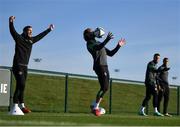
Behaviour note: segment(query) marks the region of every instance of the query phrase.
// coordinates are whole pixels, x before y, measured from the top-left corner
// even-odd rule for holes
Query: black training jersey
[[[92,41],[88,41],[87,44],[87,48],[89,52],[90,52],[92,56],[94,61],[93,68],[97,67],[98,66],[103,66],[103,65],[107,66],[107,56],[106,51],[104,47],[98,50],[95,49],[96,46],[100,44],[101,43],[95,40],[90,40]]]
[[[87,48],[89,52],[90,52],[92,56],[94,61],[93,65],[93,69],[97,68],[95,67],[104,66],[108,66],[107,59],[107,55],[110,56],[112,56],[119,50],[120,46],[118,45],[112,50],[111,51],[103,46],[105,46],[105,45],[108,41],[106,40],[102,43],[98,41],[97,42],[94,38],[94,40],[91,40],[87,42]]]
[[[34,37],[28,38],[30,37],[27,37],[23,34],[21,34],[21,35],[17,33],[14,27],[13,22],[9,22],[9,26],[10,32],[12,36],[15,41],[15,53],[13,61],[13,66],[17,65],[21,65],[26,66],[28,65],[30,56],[31,54],[32,46],[33,44],[41,39],[51,31],[51,29],[49,28],[43,32],[38,35]]]
[[[146,72],[145,83],[147,85],[155,85],[156,84],[157,74],[158,70],[157,65],[154,61],[152,61],[148,63]]]
[[[171,69],[166,67],[168,66],[162,65],[157,69],[160,70],[159,74],[158,75],[159,83],[163,85],[168,85],[169,84],[168,79],[168,74],[169,74],[168,70]]]

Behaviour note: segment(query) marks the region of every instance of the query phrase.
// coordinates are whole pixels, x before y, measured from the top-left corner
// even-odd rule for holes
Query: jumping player
[[[110,31],[108,34],[106,38],[102,43],[96,40],[95,37],[94,31],[90,28],[86,28],[88,29],[84,30],[84,33],[83,33],[85,41],[87,42],[87,48],[89,52],[92,56],[94,61],[93,68],[93,69],[97,75],[100,86],[100,89],[97,94],[95,104],[93,105],[91,105],[92,111],[96,116],[100,116],[99,106],[102,99],[104,95],[108,89],[109,85],[109,74],[107,60],[107,56],[113,56],[120,48],[122,46],[125,44],[125,39],[120,39],[116,47],[112,50],[107,49],[105,46],[112,38],[113,40],[113,35]]]
[[[14,27],[13,21],[14,23],[15,18],[14,16],[10,16],[9,19],[9,26],[10,32],[15,42],[15,53],[13,61],[13,65],[12,69],[16,80],[16,87],[15,92],[13,97],[13,101],[14,105],[12,109],[11,108],[11,113],[15,113],[17,112],[16,109],[21,109],[23,113],[30,113],[32,111],[26,107],[24,103],[24,93],[27,75],[28,66],[29,60],[30,57],[33,44],[34,44],[45,36],[51,31],[54,29],[54,25],[52,24],[43,32],[38,35],[33,37],[32,34],[32,26],[25,26],[22,34],[17,33]]]

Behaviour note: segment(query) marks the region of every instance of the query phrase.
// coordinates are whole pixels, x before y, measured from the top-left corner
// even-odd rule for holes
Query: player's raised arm
[[[126,40],[122,38],[118,41],[118,45],[121,47],[126,44]]]
[[[56,27],[52,24],[50,24],[49,27],[50,30],[51,28],[51,31],[55,29],[53,28]]]
[[[10,16],[9,18],[9,22],[14,22],[15,18],[15,16]]]
[[[9,29],[11,34],[14,39],[16,39],[16,38],[18,34],[15,29],[14,27],[14,23],[13,25],[15,18],[15,16],[10,16],[9,19]]]
[[[35,43],[40,40],[45,36],[51,31],[54,30],[54,25],[52,24],[50,24],[48,28],[49,29],[47,29],[41,33],[34,37],[33,38],[33,43]]]
[[[106,48],[107,55],[110,56],[112,56],[119,50],[120,46],[121,48],[124,44],[125,46],[126,40],[121,38],[118,42],[117,46],[112,50],[110,50]]]

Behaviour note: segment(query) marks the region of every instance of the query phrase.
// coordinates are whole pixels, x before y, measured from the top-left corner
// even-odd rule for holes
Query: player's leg
[[[157,85],[151,85],[151,89],[153,96],[153,100],[154,114],[156,116],[165,116],[159,112],[157,108],[158,106],[158,90]]]
[[[147,116],[146,112],[145,114],[145,109],[148,104],[148,100],[149,101],[151,97],[151,93],[150,88],[147,83],[146,88],[146,95],[142,103],[142,106],[141,106],[139,114],[145,116]]]
[[[12,108],[11,109],[10,114],[15,115],[24,115],[24,114],[21,110],[18,105],[19,101],[19,97],[21,84],[22,76],[21,77],[22,72],[21,74],[21,68],[18,66],[13,66],[13,73],[16,80],[16,87],[13,98],[13,102],[14,104]]]
[[[108,91],[109,85],[109,74],[108,67],[106,66],[104,66],[102,67],[100,73],[101,71],[100,77],[100,81],[101,91],[102,91],[99,96],[102,98],[103,98],[104,94]]]
[[[20,85],[20,79],[21,77],[19,75],[19,71],[18,67],[13,67],[13,72],[16,82],[16,86],[15,91],[13,97],[13,102],[14,104],[18,104],[19,102],[18,95],[19,97]]]
[[[24,94],[26,82],[27,76],[27,67],[25,66],[21,67],[23,68],[22,71],[23,74],[21,80],[21,84],[19,98],[19,106],[24,113],[29,113],[32,111],[26,107],[25,108],[24,99]]]
[[[96,97],[100,98],[100,102],[101,101],[105,94],[108,90],[109,86],[109,74],[108,67],[106,66],[102,66],[100,72],[99,80],[101,88],[99,92],[98,91],[98,96]]]
[[[95,101],[94,100],[90,106],[92,114],[93,112],[96,116],[100,116],[100,112],[98,108],[100,103],[102,99],[101,97],[100,99],[101,90],[101,86],[100,89],[97,93]],[[100,73],[100,69],[101,68],[97,67],[94,69],[96,74],[98,78],[99,84],[101,84],[101,79],[100,75],[101,77]]]
[[[109,72],[107,67],[99,67],[99,68],[95,70],[95,71],[98,76],[98,80],[100,85],[100,89],[97,94],[96,98],[96,102],[94,103],[93,110],[98,110],[99,108],[99,106],[102,100],[104,95],[108,89],[109,85]]]
[[[24,70],[23,68],[21,71],[20,85],[20,87],[19,92],[20,90],[19,94],[19,98],[18,96],[19,100],[19,103],[24,103],[24,95],[25,85],[26,79],[25,81],[26,77],[25,79],[26,72]]]
[[[157,108],[160,113],[161,102],[164,95],[164,91],[160,89],[159,91],[158,89],[158,104]]]
[[[169,100],[169,95],[170,93],[169,86],[165,86],[164,100],[163,111],[164,115],[167,116],[171,117],[173,115],[170,115],[167,111]]]
[[[98,109],[99,103],[101,102],[102,98],[100,98],[101,93],[102,91],[100,86],[100,90],[97,92],[97,93],[95,101],[93,101],[93,102],[90,107],[91,107],[92,111],[94,110],[92,109]],[[95,70],[96,75],[97,73],[98,80],[101,87],[101,83],[102,81],[101,80],[100,69],[98,66]]]

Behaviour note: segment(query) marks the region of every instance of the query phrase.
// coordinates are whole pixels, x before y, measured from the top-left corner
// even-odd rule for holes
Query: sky
[[[153,59],[153,53],[161,53],[161,59],[158,66],[161,66],[163,57],[168,57],[170,62],[169,65],[171,69],[169,72],[169,78],[170,84],[180,85],[180,7],[180,0],[0,0],[0,66],[12,66],[15,44],[9,32],[8,23],[8,18],[12,15],[16,17],[14,24],[17,32],[22,33],[23,26],[30,25],[33,27],[33,35],[36,35],[48,28],[51,23],[55,25],[55,29],[33,46],[32,52],[29,64],[29,68],[36,69],[55,71],[72,73],[90,75],[95,75],[92,68],[93,64],[93,60],[86,47],[86,43],[83,38],[83,31],[87,28],[95,29],[97,27],[103,27],[106,33],[105,37],[98,40],[102,42],[110,30],[114,35],[114,39],[109,42],[106,46],[107,48],[112,49],[116,46],[119,39],[124,37],[126,40],[126,45],[120,48],[117,54],[112,57],[108,57],[108,65],[111,78],[127,79],[131,80],[144,81],[147,63]],[[41,62],[35,62],[33,58],[42,58]],[[177,77],[177,79],[173,81],[172,77]],[[115,72],[115,68],[119,70],[119,72]]]

